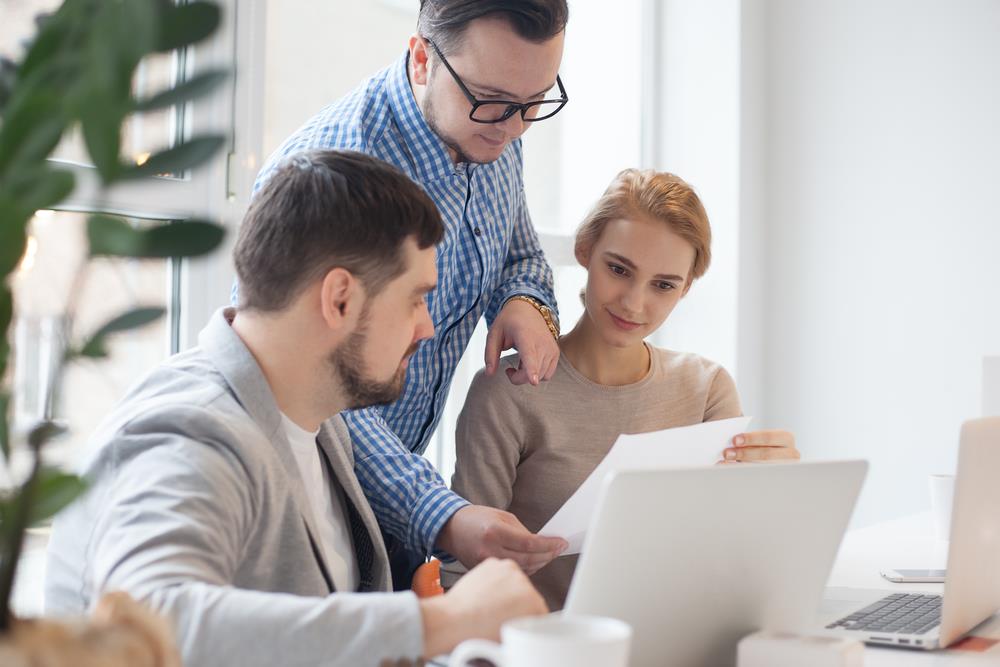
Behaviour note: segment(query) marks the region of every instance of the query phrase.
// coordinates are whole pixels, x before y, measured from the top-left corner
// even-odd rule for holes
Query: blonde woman
[[[553,379],[537,387],[512,385],[502,373],[476,375],[458,422],[456,471],[452,483],[453,491],[473,502],[510,511],[531,531],[539,530],[595,468],[620,434],[645,432],[740,416],[740,402],[732,377],[720,365],[697,355],[658,348],[645,342],[664,322],[710,264],[711,229],[702,203],[689,185],[673,174],[628,169],[617,176],[577,231],[575,257],[589,271],[583,296],[585,312],[570,332],[558,339],[561,353]],[[786,431],[758,431],[738,435],[720,457],[730,462],[798,459],[793,435]],[[577,558],[572,556],[557,559],[532,577],[552,610],[562,608]],[[517,356],[503,358],[508,367],[517,368]]]

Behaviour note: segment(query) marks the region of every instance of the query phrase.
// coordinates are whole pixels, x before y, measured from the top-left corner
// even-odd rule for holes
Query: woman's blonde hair
[[[695,255],[687,281],[688,285],[705,273],[711,261],[711,230],[706,212],[698,196],[686,182],[674,174],[649,170],[625,169],[617,175],[578,229],[574,248],[578,257],[588,256],[609,222],[619,219],[644,219],[661,221],[693,247]]]

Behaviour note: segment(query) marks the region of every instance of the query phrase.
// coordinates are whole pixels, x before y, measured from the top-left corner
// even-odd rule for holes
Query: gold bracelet
[[[539,312],[550,332],[557,341],[559,337],[559,329],[558,324],[553,316],[553,312],[549,307],[532,297],[525,295],[516,295],[509,298],[505,304],[515,300],[519,300],[524,301],[530,304]]]

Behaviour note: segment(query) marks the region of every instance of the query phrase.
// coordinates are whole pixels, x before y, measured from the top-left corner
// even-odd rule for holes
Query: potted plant
[[[12,352],[9,335],[15,309],[10,279],[25,252],[28,224],[37,210],[55,208],[75,190],[74,174],[48,159],[69,129],[80,128],[88,154],[105,189],[130,179],[182,173],[210,159],[226,141],[223,135],[201,135],[150,156],[140,165],[121,160],[122,125],[132,114],[184,104],[213,90],[228,74],[222,70],[207,71],[149,97],[137,100],[131,91],[135,71],[145,56],[187,48],[211,35],[220,23],[220,10],[213,2],[160,0],[66,0],[57,11],[38,20],[38,31],[20,63],[0,62],[0,449],[9,467],[13,448],[26,447],[30,454],[30,470],[14,488],[0,492],[0,664],[179,665],[168,625],[123,594],[113,593],[100,601],[90,619],[67,622],[15,619],[9,606],[27,528],[52,516],[85,491],[85,480],[44,464],[44,446],[65,428],[52,419],[43,419],[16,443],[9,425],[12,392],[7,371]],[[158,258],[193,257],[211,252],[222,240],[223,228],[205,220],[187,220],[137,229],[122,219],[97,213],[87,219],[88,257]],[[147,325],[165,314],[162,307],[146,306],[123,312],[85,336],[73,330],[76,304],[71,296],[65,315],[68,336],[54,378],[58,387],[63,366],[81,358],[99,359],[107,356],[107,338],[114,333]],[[86,278],[86,263],[79,272],[77,283]]]

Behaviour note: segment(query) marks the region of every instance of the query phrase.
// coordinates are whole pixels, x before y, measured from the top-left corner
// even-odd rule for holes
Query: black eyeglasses
[[[481,101],[472,94],[433,41],[425,38],[440,59],[472,106],[469,117],[474,122],[486,124],[499,123],[505,121],[515,114],[519,112],[523,121],[528,122],[535,122],[550,118],[560,111],[569,100],[560,77],[557,74],[556,81],[560,95],[558,99],[539,100],[527,103],[520,103],[512,101],[498,100]]]

